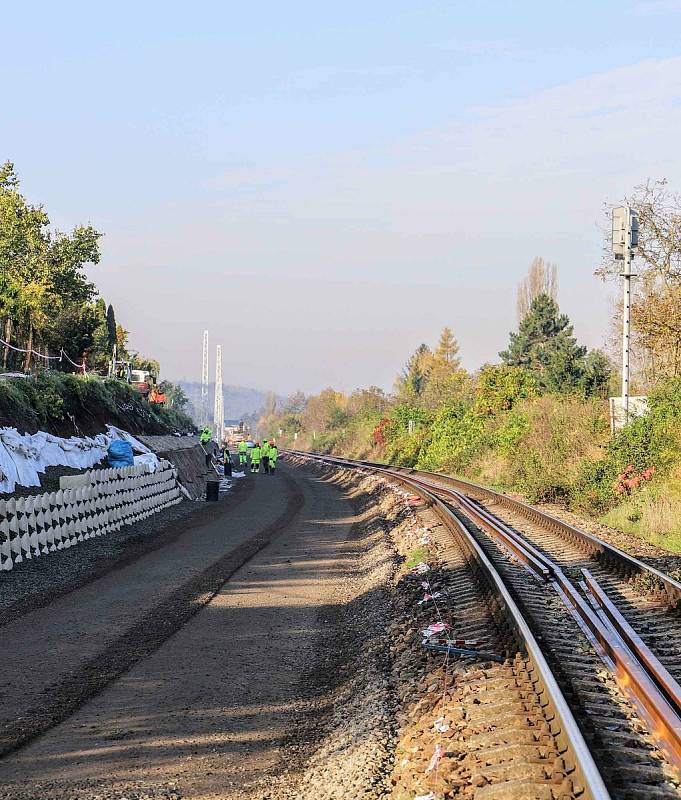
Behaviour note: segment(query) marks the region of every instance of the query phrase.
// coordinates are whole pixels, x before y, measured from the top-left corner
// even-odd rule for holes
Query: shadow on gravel
[[[362,640],[380,633],[373,610],[386,617],[389,601],[385,586],[374,586],[353,596],[353,587],[361,587],[371,570],[396,566],[389,556],[361,570],[358,561],[400,519],[388,522],[379,517],[370,497],[354,498],[354,512],[362,519],[339,554],[337,526],[347,526],[348,518],[307,520],[315,535],[287,545],[273,538],[273,552],[266,558],[266,575],[258,576],[259,569],[247,564],[239,576],[218,587],[227,577],[224,564],[162,610],[156,609],[85,669],[86,675],[73,676],[82,687],[66,682],[52,707],[41,709],[35,726],[2,732],[14,734],[14,747],[65,719],[62,725],[47,736],[0,761],[0,797],[31,797],[40,785],[42,797],[59,797],[65,786],[110,785],[142,767],[152,783],[157,775],[172,780],[194,771],[199,782],[214,785],[215,774],[242,758],[259,760],[260,755],[289,752],[292,743],[299,756],[286,767],[297,770],[318,744],[321,727],[335,703],[336,695],[357,673]],[[346,597],[332,603],[284,603],[289,596],[307,596],[319,576],[344,588]],[[116,683],[75,714],[76,709],[115,678]],[[181,626],[200,608],[191,625]],[[388,670],[387,654],[375,655],[386,660],[381,669]],[[210,603],[208,593],[218,591]],[[343,587],[345,578],[353,585]],[[172,640],[160,646],[174,632]]]

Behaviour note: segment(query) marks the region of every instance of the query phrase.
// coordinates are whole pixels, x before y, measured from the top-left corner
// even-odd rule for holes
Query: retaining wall
[[[0,499],[0,570],[11,570],[15,563],[71,547],[92,537],[105,535],[126,525],[144,519],[161,510],[182,500],[177,469],[164,458],[152,474],[145,465],[114,469],[91,470],[80,475],[61,477],[59,491],[6,500]]]

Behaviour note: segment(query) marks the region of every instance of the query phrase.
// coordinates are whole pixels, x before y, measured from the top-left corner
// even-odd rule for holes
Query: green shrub
[[[482,448],[485,434],[485,422],[463,403],[454,407],[446,406],[438,411],[431,426],[428,439],[424,444],[418,458],[417,467],[421,469],[434,470],[446,469],[456,471],[464,471]]]
[[[653,467],[663,478],[681,460],[681,379],[675,379],[660,385],[649,397],[649,413],[634,418],[607,443],[600,458],[583,464],[572,491],[571,505],[589,513],[604,514],[622,501],[622,495],[617,493],[618,476],[630,467],[633,473],[639,474]]]

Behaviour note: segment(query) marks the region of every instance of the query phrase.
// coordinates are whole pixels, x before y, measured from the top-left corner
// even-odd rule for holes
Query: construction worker
[[[262,447],[262,453],[261,455],[263,467],[263,472],[268,475],[269,471],[269,444],[268,440],[264,440]]]
[[[272,442],[269,447],[269,469],[271,474],[274,474],[276,467],[277,460],[278,456],[278,449],[276,443]]]
[[[212,440],[212,434],[210,428],[206,426],[200,431],[199,439],[205,454],[205,461],[207,469],[211,467],[211,451],[210,444]]]
[[[259,442],[256,442],[254,446],[250,451],[251,465],[251,473],[258,473],[260,470],[260,466],[262,451]]]
[[[232,477],[232,465],[231,456],[227,442],[225,442],[223,448],[223,457],[224,477]]]
[[[248,446],[245,440],[242,440],[238,445],[239,465],[244,468],[246,467],[247,461]]]

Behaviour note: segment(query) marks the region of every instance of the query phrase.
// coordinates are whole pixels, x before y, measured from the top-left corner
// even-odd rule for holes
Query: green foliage
[[[533,373],[523,367],[503,365],[485,365],[480,371],[477,382],[474,405],[476,413],[481,416],[495,416],[501,412],[510,410],[518,401],[537,396],[539,392],[537,381]]]
[[[160,382],[158,390],[166,395],[166,408],[173,409],[177,411],[186,411],[189,403],[189,399],[180,385],[166,380]]]
[[[610,362],[604,352],[598,349],[594,349],[587,354],[584,364],[584,368],[580,380],[580,389],[585,396],[602,397],[607,397],[609,384],[612,376],[612,370]]]
[[[514,458],[522,441],[531,432],[531,423],[529,415],[523,410],[517,409],[514,413],[503,415],[498,425],[493,431],[491,438],[492,447],[502,457]]]
[[[634,473],[641,473],[653,467],[663,475],[668,474],[681,459],[681,379],[674,379],[659,386],[649,397],[649,413],[633,419],[608,442],[598,460],[584,463],[581,473],[574,489],[574,505],[591,513],[604,513],[621,500],[616,489],[618,476],[631,464]]]
[[[602,354],[595,354],[587,361],[585,347],[578,345],[573,333],[573,328],[566,314],[560,314],[557,303],[543,292],[534,298],[527,313],[521,321],[517,332],[511,332],[509,348],[499,354],[505,364],[527,368],[534,373],[541,390],[546,393],[570,393],[578,391],[586,391],[591,394],[600,394],[608,382],[610,372],[608,362]]]
[[[432,356],[431,349],[423,342],[409,359],[401,375],[396,382],[396,388],[398,395],[402,401],[415,402],[426,388]]]
[[[479,451],[483,442],[485,430],[484,421],[468,407],[462,404],[456,407],[444,406],[435,416],[427,439],[417,461],[417,468],[431,470],[437,469],[462,470]]]
[[[117,327],[114,308],[110,303],[106,312],[107,339],[108,351],[110,354],[117,342]]]
[[[50,333],[58,330],[63,337],[53,349],[57,354],[62,346],[68,347],[72,339],[79,340],[91,335],[91,320],[77,311],[80,307],[90,302],[95,294],[95,288],[85,275],[85,265],[99,262],[99,233],[90,226],[78,226],[69,235],[50,230],[48,215],[41,206],[30,205],[20,193],[17,175],[11,162],[6,162],[0,169],[0,313],[3,317],[3,335],[27,349],[36,349],[54,343]],[[28,369],[31,365],[31,355],[17,355],[8,349],[4,353],[5,364],[12,368]],[[79,328],[80,321],[85,325],[86,333]]]
[[[67,435],[80,431],[91,433],[102,431],[106,423],[111,423],[135,432],[159,433],[194,430],[194,425],[186,415],[176,409],[156,409],[144,400],[139,393],[126,384],[116,380],[103,380],[95,376],[44,372],[33,378],[0,381],[0,424],[15,426],[20,429],[32,431],[40,429]]]

